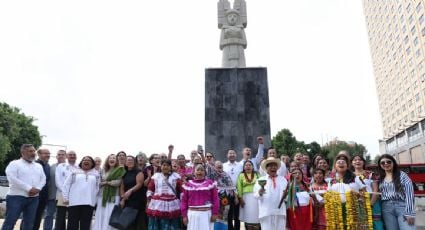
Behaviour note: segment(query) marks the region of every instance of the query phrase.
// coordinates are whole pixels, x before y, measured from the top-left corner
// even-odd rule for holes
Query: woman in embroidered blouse
[[[227,217],[230,206],[230,201],[231,197],[234,197],[234,202],[237,203],[239,202],[237,197],[236,194],[236,187],[233,183],[230,177],[227,173],[223,171],[223,163],[219,161],[215,161],[215,168],[211,175],[210,176],[214,179],[217,184],[217,187],[220,201],[219,218],[223,220],[223,221],[227,221]]]
[[[122,177],[125,173],[125,169],[122,167],[118,167],[117,155],[111,153],[106,159],[101,174],[101,181],[100,185],[101,187],[98,195],[95,221],[93,227],[94,230],[100,230],[115,229],[109,225],[109,220],[112,212],[115,205],[119,204],[119,185],[120,187]]]
[[[214,227],[214,223],[218,217],[219,209],[219,204],[218,193],[216,183],[211,180],[205,178],[205,167],[201,164],[199,164],[194,167],[195,178],[186,182],[183,186],[183,193],[181,203],[181,208],[183,219],[183,223],[187,226],[187,230],[195,230],[204,229],[213,230]]]
[[[345,192],[349,191],[353,191],[358,192],[365,187],[349,168],[350,163],[349,156],[344,153],[339,153],[335,159],[335,166],[334,164],[335,173],[330,174],[331,180],[328,186],[328,190],[335,191],[341,193],[341,202],[346,203]]]
[[[379,168],[379,191],[381,192],[382,206],[382,213],[385,225],[387,230],[411,230],[415,229],[415,213],[414,192],[412,183],[408,175],[399,169],[394,157],[388,154],[383,154],[378,158]]]
[[[313,200],[311,198],[309,193],[310,191],[303,179],[303,172],[300,168],[296,168],[291,171],[291,177],[288,190],[287,220],[290,229],[311,230],[313,221],[312,205]]]
[[[146,211],[149,218],[148,223],[148,230],[176,230],[180,229],[180,204],[179,195],[181,191],[181,180],[179,175],[172,170],[171,160],[166,159],[161,162],[161,172],[155,173],[149,182],[147,194],[148,205]]]
[[[245,223],[245,227],[247,230],[254,229],[258,229],[260,221],[259,220],[259,215],[258,200],[254,196],[253,190],[256,180],[260,177],[258,173],[254,171],[253,163],[249,160],[246,160],[243,165],[243,171],[239,175],[237,181],[237,188],[240,206],[239,219]]]
[[[69,175],[64,182],[63,191],[64,204],[69,204],[68,209],[68,218],[67,229],[72,230],[89,230],[90,228],[92,217],[100,182],[99,173],[94,169],[95,165],[93,158],[89,156],[84,156],[79,165],[80,168]]]
[[[365,189],[368,193],[373,192],[377,193],[379,189],[378,188],[378,183],[376,175],[369,171],[365,171],[366,165],[366,161],[362,155],[357,155],[353,157],[351,162],[354,169],[355,176],[359,178],[361,183],[366,186]],[[377,194],[371,194],[372,215],[373,217],[373,230],[383,230],[384,226],[382,220],[380,200]]]
[[[315,192],[316,200],[314,204],[314,208],[313,229],[318,230],[326,230],[326,219],[324,205],[324,200],[323,195],[327,190],[327,184],[324,178],[325,172],[324,170],[320,168],[316,168],[313,172],[314,182],[311,186],[311,191]]]

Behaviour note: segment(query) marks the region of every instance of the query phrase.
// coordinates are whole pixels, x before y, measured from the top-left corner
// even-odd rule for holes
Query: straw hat
[[[275,157],[270,157],[266,159],[261,162],[261,167],[265,172],[267,171],[266,166],[271,163],[276,163],[278,167],[278,169],[280,168],[281,164],[281,163],[280,159],[274,158]]]

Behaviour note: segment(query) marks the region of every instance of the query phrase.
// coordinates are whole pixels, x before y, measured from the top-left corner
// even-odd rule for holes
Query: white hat
[[[268,157],[268,158],[262,161],[261,163],[261,167],[266,173],[267,171],[266,166],[271,163],[276,163],[278,167],[278,169],[279,169],[281,165],[281,161],[279,159],[272,157]]]

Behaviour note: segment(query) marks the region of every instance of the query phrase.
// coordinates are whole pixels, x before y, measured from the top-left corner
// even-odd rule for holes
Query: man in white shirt
[[[238,162],[236,162],[237,155],[235,150],[231,149],[229,151],[228,149],[227,157],[228,161],[224,163],[223,164],[223,171],[224,171],[230,176],[232,181],[235,186],[239,175],[242,171],[242,166],[243,165]],[[230,197],[230,208],[228,214],[228,229],[231,230],[237,229],[238,230],[240,229],[239,210],[239,204],[235,203],[233,197]]]
[[[264,150],[264,144],[263,137],[257,137],[257,142],[259,145],[257,153],[255,157],[253,158],[251,158],[252,154],[252,150],[248,147],[245,147],[243,150],[243,158],[240,163],[243,167],[243,165],[246,160],[250,160],[253,164],[254,171],[258,171],[258,167],[260,163],[263,158]]]
[[[286,223],[286,206],[284,200],[286,197],[288,190],[288,183],[286,179],[282,176],[277,175],[277,172],[281,165],[280,160],[273,157],[269,157],[261,163],[261,168],[268,173],[267,175],[260,177],[256,182],[254,189],[254,196],[258,199],[259,209],[259,216],[261,227],[261,229],[274,230],[278,230],[285,229]],[[262,185],[260,185],[260,181],[266,182]]]
[[[32,144],[23,144],[20,150],[21,154],[21,158],[10,162],[6,169],[6,175],[9,182],[9,191],[6,197],[6,217],[1,230],[13,230],[17,220],[22,212],[22,217],[21,230],[33,230],[36,212],[39,200],[39,193],[45,184],[46,182],[46,177],[40,164],[34,162],[36,150]]]
[[[193,167],[194,165],[194,160],[197,155],[198,157],[198,151],[196,150],[192,150],[190,155],[191,161],[187,163],[186,164],[187,167]]]
[[[66,230],[66,220],[67,206],[63,202],[63,197],[62,193],[65,180],[71,173],[79,168],[76,162],[77,155],[76,155],[75,151],[68,151],[66,155],[68,162],[57,165],[56,169],[55,178],[57,190],[57,208],[55,226],[55,230]]]

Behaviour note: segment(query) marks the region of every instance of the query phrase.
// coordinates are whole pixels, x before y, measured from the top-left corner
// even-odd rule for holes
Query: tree
[[[315,155],[321,153],[322,151],[321,146],[316,142],[314,141],[309,144],[305,145],[306,151],[307,151],[311,158]]]
[[[359,154],[365,157],[367,157],[367,151],[366,147],[361,144],[353,143],[348,143],[344,141],[341,141],[335,140],[328,143],[324,146],[322,148],[323,154],[327,154],[325,155],[330,159],[334,159],[335,157],[340,151],[345,150],[349,153],[350,157],[352,157]],[[370,156],[369,159],[370,161]]]
[[[272,139],[272,146],[276,149],[279,154],[286,154],[290,156],[292,156],[296,151],[299,147],[299,143],[293,135],[289,129],[281,129]]]
[[[20,112],[19,108],[12,107],[5,103],[0,103],[0,174],[4,175],[5,168],[9,162],[20,157],[20,146],[25,143],[33,144],[37,149],[41,144],[41,137],[39,132],[38,127],[33,124],[34,118],[26,115]]]

